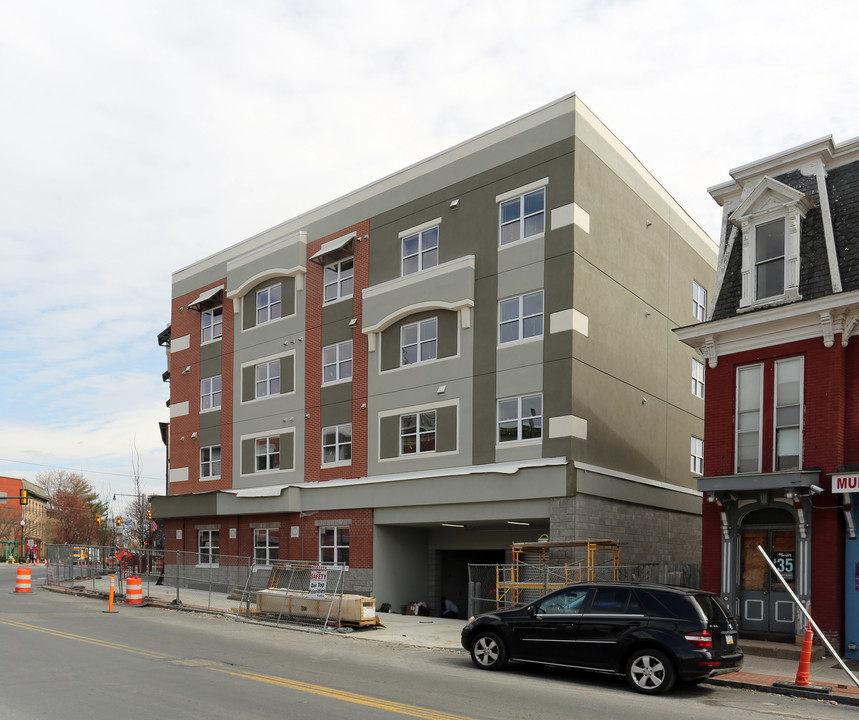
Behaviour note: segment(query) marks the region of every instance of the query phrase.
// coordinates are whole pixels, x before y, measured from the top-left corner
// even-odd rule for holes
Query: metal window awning
[[[324,257],[332,253],[342,250],[356,238],[358,232],[352,232],[322,244],[320,250],[310,257],[310,261],[322,265],[324,262]]]
[[[220,297],[224,290],[224,285],[220,285],[202,292],[193,302],[188,304],[187,308],[199,311],[205,308],[213,306]]]

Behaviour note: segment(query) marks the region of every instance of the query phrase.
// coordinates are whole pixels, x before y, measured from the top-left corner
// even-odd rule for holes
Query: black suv
[[[583,583],[566,587],[516,609],[488,613],[470,618],[463,630],[461,642],[479,669],[498,670],[510,660],[564,666],[624,675],[632,688],[640,693],[656,694],[668,691],[678,680],[694,682],[722,673],[740,671],[744,655],[737,645],[737,621],[718,596],[701,590],[652,584],[622,583]]]

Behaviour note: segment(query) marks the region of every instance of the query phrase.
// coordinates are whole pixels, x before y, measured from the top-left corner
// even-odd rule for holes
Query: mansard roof
[[[717,281],[709,320],[719,320],[770,309],[766,304],[741,308],[743,248],[743,226],[793,208],[799,215],[799,261],[798,296],[793,302],[810,301],[839,293],[859,290],[859,145],[859,138],[837,146],[829,136],[746,165],[731,171],[732,181],[710,188],[710,193],[723,208],[723,217]]]

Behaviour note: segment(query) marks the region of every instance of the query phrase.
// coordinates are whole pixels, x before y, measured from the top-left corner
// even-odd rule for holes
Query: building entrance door
[[[740,594],[741,606],[740,628],[747,633],[794,638],[795,606],[790,596],[757,549],[760,545],[793,590],[795,588],[796,566],[796,535],[792,514],[780,509],[766,509],[751,513],[743,524],[742,545],[741,590]]]

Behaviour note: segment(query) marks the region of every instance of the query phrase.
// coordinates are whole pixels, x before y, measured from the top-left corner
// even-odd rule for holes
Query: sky
[[[171,274],[193,262],[575,91],[717,243],[721,211],[706,189],[730,179],[729,169],[831,134],[837,144],[859,136],[859,64],[854,57],[859,6],[854,0],[807,2],[661,0],[389,1],[187,0],[0,2],[0,475],[38,480],[38,474],[63,469],[84,474],[101,496],[128,502],[136,463],[144,493],[165,493],[165,452],[157,423],[168,420],[165,352],[156,339],[169,322]]]

